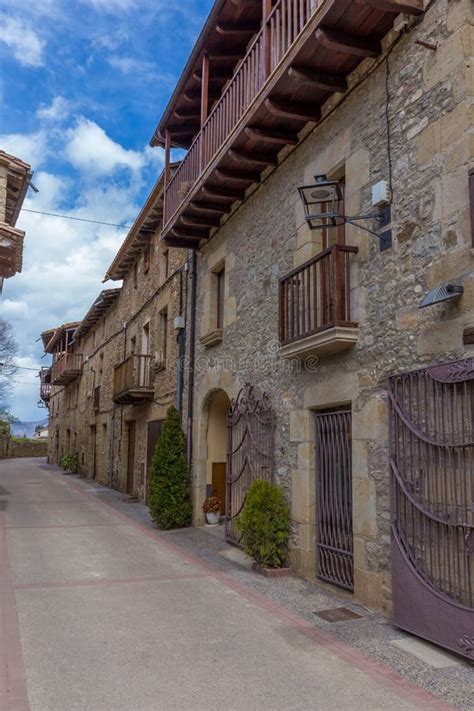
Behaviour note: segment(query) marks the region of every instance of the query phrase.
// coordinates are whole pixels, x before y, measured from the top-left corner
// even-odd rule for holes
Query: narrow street
[[[0,524],[1,588],[0,711],[147,710],[279,709],[370,710],[446,709],[455,708],[382,663],[294,613],[276,600],[226,573],[187,548],[108,505],[89,492],[87,487],[36,458],[0,462]],[[458,674],[465,673],[462,662]]]

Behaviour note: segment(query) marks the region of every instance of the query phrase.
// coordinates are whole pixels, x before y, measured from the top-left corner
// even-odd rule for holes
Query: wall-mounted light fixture
[[[328,180],[326,175],[316,175],[314,184],[298,187],[298,191],[303,204],[306,221],[311,230],[324,229],[341,226],[346,223],[351,224],[381,239],[380,234],[357,222],[363,220],[375,220],[379,225],[383,225],[383,215],[379,213],[370,213],[362,215],[346,215],[341,212],[342,195],[339,180]]]
[[[419,305],[419,309],[453,299],[458,298],[463,294],[464,290],[463,286],[448,283],[435,288],[429,291],[422,300]]]

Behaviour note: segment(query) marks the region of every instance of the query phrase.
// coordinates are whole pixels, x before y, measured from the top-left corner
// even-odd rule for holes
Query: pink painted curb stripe
[[[14,592],[12,575],[5,532],[5,518],[4,513],[0,511],[0,707],[1,711],[29,711],[30,707],[27,692],[25,671],[16,603]]]
[[[337,638],[332,634],[313,625],[279,603],[273,601],[261,593],[221,572],[210,563],[186,551],[181,547],[165,538],[157,531],[149,528],[115,509],[106,502],[102,501],[73,481],[67,479],[65,483],[91,502],[95,502],[100,507],[104,507],[116,517],[144,534],[158,544],[198,567],[207,571],[209,575],[263,609],[265,609],[284,622],[291,625],[312,640],[336,656],[356,667],[376,683],[403,699],[425,711],[458,711],[453,706],[402,676],[391,668]]]
[[[59,589],[67,588],[96,587],[105,587],[128,584],[142,584],[152,582],[169,582],[177,580],[191,580],[209,577],[208,573],[200,573],[178,574],[166,576],[148,576],[125,578],[110,579],[106,578],[94,580],[80,580],[64,582],[50,582],[28,583],[18,584],[14,586],[15,590]]]

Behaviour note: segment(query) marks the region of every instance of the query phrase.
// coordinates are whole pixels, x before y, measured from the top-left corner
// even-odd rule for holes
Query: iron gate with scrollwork
[[[474,660],[474,359],[467,359],[390,377],[389,385],[393,600],[395,624],[399,627]]]
[[[274,466],[274,431],[275,417],[268,396],[247,384],[240,391],[236,399],[232,401],[227,418],[228,438],[226,480],[226,508],[225,531],[226,539],[234,543],[239,543],[240,537],[236,527],[236,518],[243,508],[247,491],[255,480],[273,480]]]
[[[347,589],[353,590],[353,541],[352,496],[351,411],[346,410],[316,413],[316,449],[317,465],[316,488],[317,510],[317,534],[316,539],[317,561],[317,576],[321,579]]]

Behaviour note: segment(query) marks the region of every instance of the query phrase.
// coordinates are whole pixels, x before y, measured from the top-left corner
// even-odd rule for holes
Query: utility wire
[[[69,215],[48,212],[30,209],[26,208],[22,208],[22,211],[36,214],[54,217],[91,224],[95,224],[114,227],[124,229],[130,229],[134,226],[132,225],[119,224],[85,218],[74,217]],[[150,228],[140,227],[139,231],[144,232],[155,233],[157,228]]]

